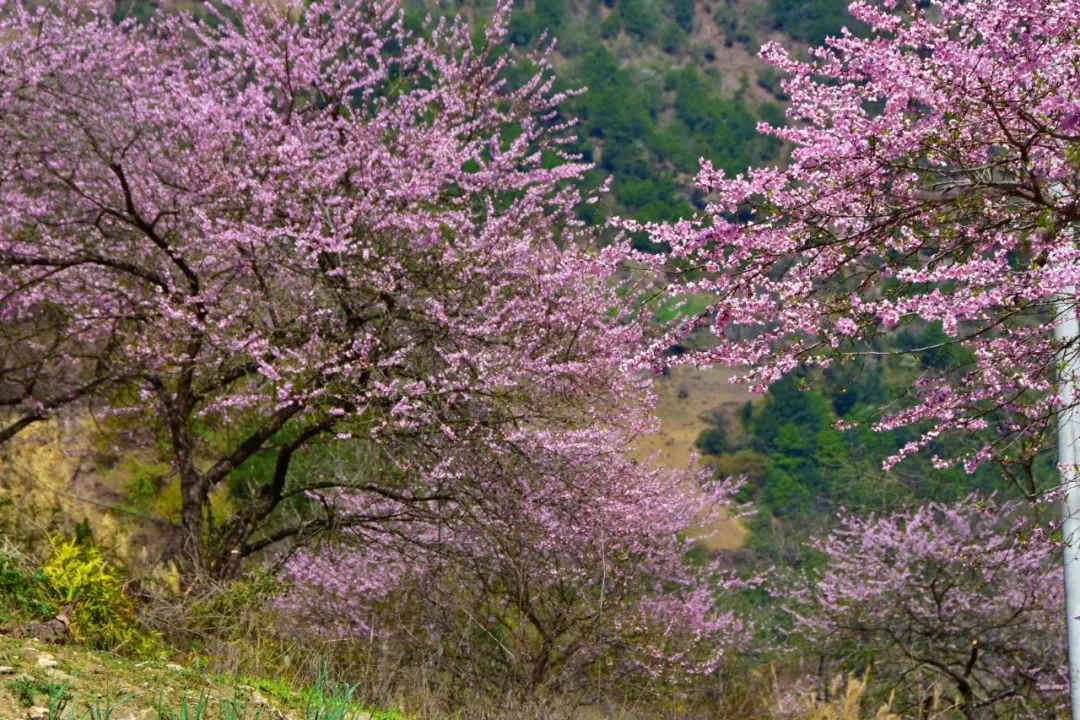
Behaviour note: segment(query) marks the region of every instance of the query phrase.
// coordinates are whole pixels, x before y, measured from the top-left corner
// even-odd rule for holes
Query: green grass
[[[713,301],[712,296],[703,293],[684,296],[668,297],[656,308],[656,316],[659,321],[667,323],[680,319],[692,317],[702,314]]]
[[[294,705],[303,703],[303,693],[294,688],[288,681],[280,678],[276,679],[258,678],[247,676],[242,676],[237,680],[240,684],[252,687],[272,698],[284,703]]]

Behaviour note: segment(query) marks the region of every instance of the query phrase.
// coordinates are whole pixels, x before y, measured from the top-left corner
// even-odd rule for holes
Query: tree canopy
[[[877,430],[920,425],[923,432],[893,454],[890,465],[950,434],[981,438],[953,455],[935,458],[940,467],[960,460],[969,471],[993,457],[1029,467],[1053,426],[1059,358],[1078,352],[1075,341],[1066,348],[1054,340],[1052,327],[1059,312],[1074,312],[1080,257],[1075,235],[1080,216],[1080,46],[1076,2],[945,2],[927,6],[922,2],[854,3],[850,11],[872,30],[865,38],[845,32],[799,61],[775,44],[763,48],[763,56],[789,75],[781,84],[791,97],[786,127],[762,126],[765,133],[792,145],[790,162],[784,167],[752,169],[733,178],[707,161],[698,176],[699,189],[714,199],[705,212],[688,221],[651,227],[653,241],[670,246],[679,272],[671,293],[712,293],[713,306],[654,344],[657,355],[690,328],[708,327],[721,341],[706,350],[681,356],[683,362],[718,363],[749,368],[748,380],[765,386],[799,365],[821,365],[893,352],[913,354],[932,365],[905,397],[874,421]],[[941,338],[916,347],[902,347],[889,339],[925,325],[940,328]]]

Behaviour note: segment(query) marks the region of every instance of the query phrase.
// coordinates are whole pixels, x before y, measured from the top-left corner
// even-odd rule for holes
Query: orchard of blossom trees
[[[298,634],[390,644],[402,666],[438,660],[438,672],[498,697],[580,696],[607,678],[633,696],[646,681],[666,692],[691,680],[721,684],[728,669],[778,649],[858,671],[872,666],[907,718],[1053,717],[1063,705],[1063,617],[1054,528],[1044,522],[1035,460],[1051,445],[1063,364],[1080,346],[1053,340],[1059,313],[1074,314],[1080,261],[1080,0],[858,0],[850,10],[870,31],[838,37],[804,55],[767,44],[762,55],[786,75],[787,125],[760,129],[787,144],[788,162],[730,178],[705,163],[697,180],[707,205],[697,216],[672,224],[615,223],[667,249],[650,257],[578,219],[587,162],[567,149],[575,137],[545,49],[526,54],[505,45],[512,4],[503,0],[483,26],[445,19],[409,27],[396,0],[223,0],[138,21],[116,19],[114,3],[98,0],[47,4],[15,1],[0,8],[0,443],[14,443],[39,422],[84,413],[115,420],[130,447],[164,457],[181,488],[173,552],[187,592],[236,578],[256,563],[272,568],[288,586],[273,605]],[[631,453],[636,438],[655,429],[653,386],[644,368],[674,363],[735,365],[760,389],[790,373],[942,347],[956,349],[875,417],[874,429],[915,428],[918,436],[885,463],[927,451],[937,467],[996,465],[1023,501],[981,497],[869,515],[844,511],[797,579],[699,548],[690,530],[741,512],[738,481],[661,468]],[[708,297],[704,312],[665,327],[642,311],[641,277],[674,295]],[[943,342],[902,351],[894,341],[905,327],[941,326]],[[703,329],[715,337],[678,356],[668,350]],[[754,623],[763,604],[776,627]]]

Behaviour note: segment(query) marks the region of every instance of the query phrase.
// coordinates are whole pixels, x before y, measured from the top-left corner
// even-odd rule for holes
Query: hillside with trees
[[[621,0],[435,4],[399,0],[15,1],[0,6],[0,715],[37,720],[475,719],[1028,720],[1070,717],[1066,628],[1080,631],[1073,576],[1080,493],[1073,437],[1080,378],[1080,0],[741,1]],[[757,394],[718,392],[715,380],[732,378]],[[678,414],[680,447],[664,430]]]

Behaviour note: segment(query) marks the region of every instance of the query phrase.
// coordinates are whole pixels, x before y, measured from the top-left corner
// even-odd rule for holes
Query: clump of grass
[[[14,618],[44,619],[52,617],[57,608],[50,595],[51,589],[48,579],[42,570],[29,568],[30,563],[13,548],[7,544],[5,538],[5,546],[0,552],[0,621],[8,621]]]
[[[86,710],[79,720],[112,720],[113,714],[119,708],[126,702],[133,697],[129,694],[124,694],[114,698],[111,693],[104,695],[94,695],[86,704]]]
[[[61,711],[70,697],[67,685],[39,679],[22,677],[13,679],[7,682],[5,686],[15,699],[25,707],[30,707],[36,704],[39,697],[46,697],[50,710],[58,707]],[[55,714],[50,712],[49,718],[59,717],[59,713]]]
[[[309,692],[305,706],[305,720],[346,720],[362,710],[353,700],[359,687],[342,684],[329,684],[324,677],[320,676],[315,685]]]
[[[820,701],[812,695],[807,698],[805,720],[901,720],[901,716],[892,712],[892,697],[884,704],[879,707],[873,715],[864,715],[862,707],[869,684],[869,671],[861,678],[849,674],[846,678],[838,674],[833,680],[830,687],[830,696],[833,700],[826,702]]]
[[[159,720],[209,720],[210,694],[204,691],[194,702],[187,696],[182,697],[178,707],[167,707],[161,699],[155,708]]]

